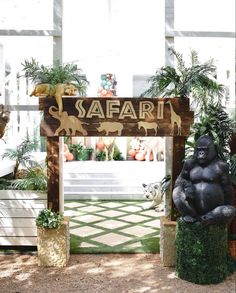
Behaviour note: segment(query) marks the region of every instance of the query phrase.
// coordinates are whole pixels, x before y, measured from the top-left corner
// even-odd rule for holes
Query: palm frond
[[[198,59],[198,55],[196,51],[192,50],[190,56],[191,60],[190,67],[187,67],[183,59],[182,55],[172,48],[169,48],[170,53],[175,56],[176,62],[176,69],[169,66],[163,67],[157,71],[149,80],[151,86],[141,95],[143,96],[158,97],[156,96],[169,97],[190,97],[191,95],[198,100],[196,104],[200,104],[201,108],[205,107],[205,103],[207,96],[212,96],[216,95],[219,97],[223,95],[223,86],[218,84],[215,79],[216,71],[216,67],[213,62],[213,58],[201,64]],[[203,106],[201,103],[201,99],[203,99]],[[199,92],[201,95],[197,96]]]
[[[48,66],[40,65],[33,57],[30,61],[26,60],[22,64],[25,77],[29,78],[32,82],[37,84],[40,83],[48,83],[54,85],[61,83],[72,83],[78,88],[79,94],[83,94],[87,90],[88,82],[85,75],[83,74],[81,69],[79,68],[77,64],[73,63],[66,63],[61,65],[59,61],[56,61],[53,66]]]
[[[199,64],[198,54],[196,50],[191,50],[190,54],[190,58],[191,66],[192,67]]]

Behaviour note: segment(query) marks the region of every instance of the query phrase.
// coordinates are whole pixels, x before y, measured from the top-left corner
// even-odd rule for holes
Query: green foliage
[[[113,160],[117,161],[121,161],[124,160],[124,156],[123,158],[122,154],[117,146],[115,145],[114,149]],[[101,150],[103,151],[99,150],[101,151],[97,151],[95,156],[95,160],[98,161],[105,161],[106,157],[106,155],[105,151]]]
[[[27,190],[46,191],[47,189],[47,179],[46,168],[43,167],[38,164],[37,166],[27,168],[24,172],[25,173],[23,177],[24,178],[18,179],[0,178],[0,190]]]
[[[195,141],[202,135],[207,135],[211,136],[216,146],[219,157],[226,162],[230,162],[230,152],[229,145],[232,133],[235,131],[234,125],[228,114],[223,106],[219,102],[217,103],[208,104],[208,105],[204,112],[201,113],[198,118],[198,121],[193,124],[190,137],[187,143],[188,148],[187,149],[188,155],[193,153],[195,145]]]
[[[98,161],[105,161],[105,157],[106,157],[105,151],[97,151],[95,155],[95,160]]]
[[[89,160],[94,150],[92,147],[86,147],[80,142],[77,144],[72,144],[68,146],[70,152],[74,154],[76,160],[81,161]]]
[[[217,83],[215,79],[216,71],[216,66],[214,66],[212,58],[204,63],[200,64],[197,52],[193,50],[190,53],[190,66],[188,67],[184,61],[182,54],[176,52],[173,48],[169,48],[169,51],[174,55],[177,62],[176,68],[169,66],[163,67],[157,70],[155,74],[148,80],[151,84],[148,90],[146,90],[141,96],[159,97],[157,96],[168,97],[179,97],[183,98],[192,96],[196,104],[200,104],[204,108],[206,103],[210,98],[211,100],[216,95],[220,99],[224,92],[224,88],[223,85]]]
[[[113,160],[117,161],[121,161],[124,160],[124,156],[123,158],[122,154],[117,146],[115,145],[114,149]]]
[[[225,225],[212,225],[205,227],[198,223],[190,224],[185,222],[180,218],[177,223],[176,245],[177,253],[176,273],[182,279],[198,284],[210,284],[222,282],[227,276],[230,273],[228,269],[227,248],[227,230]]]
[[[15,149],[11,148],[5,149],[7,150],[3,153],[2,158],[7,158],[11,160],[15,161],[15,166],[13,176],[14,180],[16,177],[16,175],[20,164],[22,164],[24,166],[32,166],[33,164],[32,157],[30,154],[30,152],[34,151],[37,147],[38,145],[38,141],[34,139],[32,141],[27,135],[26,137]]]
[[[47,178],[46,169],[39,165],[35,166],[37,167],[31,167],[26,170],[26,175],[21,179],[17,179],[13,181],[12,185],[12,189],[23,190],[29,190],[46,191],[47,189]]]
[[[12,180],[5,178],[0,178],[0,190],[12,190],[13,188],[13,186],[14,180]]]
[[[59,228],[62,223],[63,219],[63,215],[60,213],[51,211],[51,209],[44,209],[40,211],[36,219],[36,226],[39,227],[49,229],[55,229]]]
[[[73,153],[73,154],[75,158],[75,160],[81,160],[82,152],[84,148],[83,144],[80,142],[77,144],[72,144],[68,146],[70,152]]]
[[[61,65],[59,61],[55,62],[54,66],[48,66],[41,65],[33,58],[30,60],[25,60],[22,64],[25,77],[30,79],[34,83],[38,84],[39,83],[48,83],[54,85],[61,83],[71,83],[77,88],[80,95],[85,95],[87,90],[88,82],[85,75],[82,72],[80,68],[78,68],[77,64],[72,63],[68,63]]]
[[[84,160],[88,160],[90,159],[92,154],[94,150],[92,147],[86,147],[82,150],[81,159],[81,160],[86,161]]]

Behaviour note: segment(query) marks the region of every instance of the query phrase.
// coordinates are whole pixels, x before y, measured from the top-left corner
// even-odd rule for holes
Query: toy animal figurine
[[[63,110],[62,97],[63,95],[74,96],[76,95],[77,89],[74,85],[70,84],[64,84],[60,83],[55,85],[47,84],[40,84],[36,85],[33,91],[30,95],[31,96],[44,97],[51,96],[56,98],[57,103],[59,110],[59,115],[61,116]]]
[[[197,140],[193,158],[186,160],[182,170],[176,181],[173,193],[173,200],[177,208],[181,214],[184,221],[189,223],[198,222],[202,223],[203,225],[226,224],[230,222],[234,217],[236,213],[236,209],[232,206],[233,198],[233,193],[232,186],[229,175],[229,169],[227,164],[218,158],[217,152],[214,144],[210,136],[204,135]]]
[[[161,137],[148,137],[147,139],[146,137],[142,144],[146,153],[145,158],[146,161],[150,161],[151,153],[153,156],[153,161],[160,161],[162,160],[162,156],[164,152],[164,139]]]
[[[149,200],[151,200],[151,203],[148,203],[148,205],[144,204],[142,207],[142,209],[154,209],[157,211],[162,211],[164,210],[164,206],[163,197],[164,193],[162,191],[161,186],[161,182],[157,182],[155,183],[146,184],[144,183],[142,184],[145,197]]]
[[[115,137],[103,137],[102,140],[104,144],[105,158],[106,161],[110,161],[111,160],[112,162],[115,148]]]

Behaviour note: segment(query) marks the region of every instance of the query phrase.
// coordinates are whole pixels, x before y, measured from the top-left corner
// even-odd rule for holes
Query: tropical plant
[[[100,150],[96,152],[95,156],[95,160],[98,161],[105,161],[106,156],[105,151],[101,150]]]
[[[47,66],[41,65],[33,58],[30,60],[25,60],[22,64],[25,77],[30,79],[34,83],[38,84],[43,83],[48,83],[52,85],[55,85],[59,83],[69,83],[74,85],[78,90],[79,95],[85,95],[87,90],[88,81],[85,75],[80,68],[78,68],[77,64],[73,63],[67,63],[62,65],[57,60],[53,66]]]
[[[117,146],[116,144],[114,148],[113,160],[117,161],[121,161],[124,160],[124,157],[123,157],[121,152]]]
[[[22,179],[16,179],[12,184],[12,189],[23,190],[29,190],[46,191],[47,189],[47,177],[46,168],[38,164],[37,166],[27,168],[26,173]]]
[[[169,48],[169,51],[174,55],[177,62],[176,67],[166,66],[161,68],[156,71],[155,75],[151,76],[148,82],[151,83],[150,87],[141,96],[159,97],[157,96],[168,97],[177,97],[184,98],[192,96],[194,101],[197,106],[205,107],[207,102],[210,99],[214,100],[215,95],[220,99],[224,92],[224,85],[218,84],[215,78],[216,72],[216,67],[213,63],[213,58],[201,64],[199,63],[198,54],[195,50],[191,50],[190,55],[190,66],[188,67],[183,59],[183,55],[177,52],[173,48]]]
[[[76,144],[72,144],[68,146],[69,150],[74,156],[74,157],[76,160],[80,160],[80,159],[82,156],[82,152],[84,148],[83,144],[80,142]]]
[[[50,209],[44,209],[42,210],[41,210],[36,218],[36,226],[39,227],[47,229],[56,229],[60,227],[64,218],[62,214],[58,212],[54,212]]]
[[[32,141],[28,135],[27,135],[19,145],[15,148],[7,148],[5,152],[3,153],[2,158],[7,158],[15,161],[15,165],[13,173],[13,179],[16,179],[18,170],[21,163],[24,167],[28,166],[32,166],[34,162],[31,155],[30,156],[30,152],[35,151],[38,146],[38,142],[34,137]]]
[[[81,159],[84,160],[82,161],[88,160],[90,159],[94,150],[92,147],[85,147],[82,151]]]
[[[195,145],[195,141],[202,135],[209,135],[213,140],[216,146],[219,157],[223,160],[229,162],[230,160],[230,149],[229,145],[231,136],[235,130],[235,126],[233,122],[230,118],[224,107],[222,106],[220,102],[215,102],[217,103],[208,104],[204,112],[203,112],[198,116],[198,120],[193,124],[190,137],[187,143],[188,149],[187,147],[188,154],[193,152]]]
[[[13,187],[14,180],[6,178],[0,178],[0,190],[11,190],[15,187]]]

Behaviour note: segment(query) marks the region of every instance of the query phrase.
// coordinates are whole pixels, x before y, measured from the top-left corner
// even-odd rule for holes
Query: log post
[[[186,138],[181,136],[175,136],[174,138],[173,136],[173,141],[172,168],[172,172],[171,176],[172,180],[172,190],[173,190],[175,182],[182,169],[184,161],[185,155],[185,142]],[[172,198],[171,219],[173,221],[174,221],[178,218],[177,217],[179,214],[174,204],[173,200]]]
[[[60,148],[59,141],[59,137],[47,137],[47,162],[48,166],[47,170],[48,182],[48,208],[49,208],[56,212],[59,212],[60,208],[60,183],[59,185],[60,179],[60,166],[59,162],[60,162],[59,152]]]

